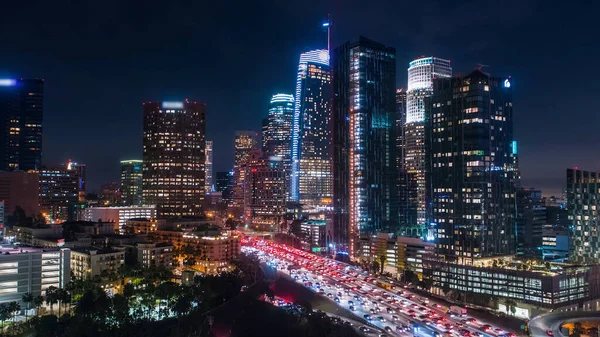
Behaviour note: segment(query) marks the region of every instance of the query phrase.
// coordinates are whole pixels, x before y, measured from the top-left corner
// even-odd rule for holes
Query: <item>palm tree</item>
[[[387,259],[385,255],[380,255],[379,257],[380,267],[380,271],[381,269],[380,273],[383,274],[384,269],[385,265],[385,263]]]
[[[53,305],[58,303],[58,298],[59,296],[58,291],[59,289],[53,286],[50,286],[46,291],[46,304],[50,306],[51,312],[53,315]]]
[[[11,315],[9,309],[9,307],[7,303],[1,303],[0,306],[0,320],[2,324],[0,331],[3,331],[4,327],[4,322],[8,319],[9,319]]]
[[[19,303],[15,301],[13,301],[8,303],[9,310],[11,315],[13,319],[13,323],[15,323],[16,317],[16,313],[20,311],[21,309],[21,307]]]
[[[36,308],[36,315],[39,315],[39,308],[43,305],[44,301],[44,297],[40,295],[38,296],[37,296],[33,299],[33,303]]]
[[[59,318],[61,315],[61,307],[63,303],[70,303],[70,295],[68,291],[64,289],[58,289],[57,292],[57,298],[59,306]]]
[[[25,312],[26,322],[28,319],[28,310],[30,310],[31,306],[32,301],[33,303],[34,298],[33,294],[29,292],[28,292],[24,294],[23,293],[22,300],[27,306],[27,308]]]

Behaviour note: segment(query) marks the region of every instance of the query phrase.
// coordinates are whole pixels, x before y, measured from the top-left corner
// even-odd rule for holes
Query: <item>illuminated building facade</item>
[[[347,250],[352,257],[359,234],[372,234],[379,232],[395,230],[397,225],[397,197],[396,186],[397,180],[395,155],[396,149],[395,126],[396,116],[395,89],[395,49],[362,37],[356,43],[346,43],[335,49],[332,60],[333,70],[335,74],[334,83],[334,207],[333,241],[339,250]]]
[[[79,200],[80,181],[79,170],[67,164],[55,167],[43,167],[39,173],[39,198],[40,210],[49,223],[58,223],[75,218],[74,217],[75,208]]]
[[[568,219],[570,224],[569,249],[569,259],[575,263],[596,264],[600,261],[600,238],[598,224],[600,212],[600,174],[596,172],[587,171],[576,169],[567,169],[567,201]]]
[[[476,70],[467,76],[448,79],[434,80],[433,93],[428,102],[428,112],[426,144],[429,161],[428,165],[432,207],[432,221],[437,235],[436,250],[447,260],[470,265],[474,259],[503,255],[514,254],[516,246],[516,207],[515,172],[513,166],[513,112],[510,79],[493,77]]]
[[[44,80],[35,79],[0,79],[0,170],[5,171],[19,170],[24,171],[41,171],[42,155],[42,134],[43,112]]]
[[[205,180],[205,121],[206,105],[202,103],[190,102],[186,100],[185,102],[150,102],[144,104],[143,168],[143,203],[147,205],[157,205],[158,216],[163,218],[201,215],[202,211],[201,206],[204,198]]]
[[[289,177],[291,173],[291,156],[292,128],[294,112],[294,99],[293,95],[285,94],[277,94],[272,96],[269,107],[269,112],[263,133],[262,146],[264,154],[267,158],[273,156],[280,157],[286,172],[286,177]]]
[[[294,120],[292,142],[292,177],[290,187],[290,200],[299,201],[303,206],[303,212],[312,217],[331,207],[332,190],[331,145],[332,130],[331,119],[331,71],[329,63],[329,52],[325,50],[313,50],[300,55],[296,86],[296,98],[294,112]]]
[[[238,215],[243,212],[245,199],[244,194],[245,170],[245,166],[251,150],[256,147],[258,134],[253,131],[236,131],[234,148],[235,158],[233,174],[233,178],[234,184],[230,207]]]
[[[284,164],[281,157],[273,156],[265,157],[259,149],[252,150],[244,167],[246,180],[244,186],[245,205],[244,210],[244,216],[246,223],[256,225],[269,225],[273,226],[270,230],[278,230],[277,226],[283,222],[286,209],[286,183],[287,177]]]
[[[408,83],[406,103],[406,119],[404,129],[404,167],[406,175],[407,201],[405,211],[406,224],[403,230],[407,235],[424,236],[427,229],[428,208],[426,175],[425,128],[425,98],[432,94],[432,83],[434,78],[448,78],[452,76],[451,61],[433,57],[423,57],[410,62],[408,70]]]
[[[208,193],[214,190],[214,184],[213,161],[213,141],[206,141],[206,150],[205,173],[205,193]]]
[[[404,129],[406,118],[406,103],[407,95],[403,87],[396,90],[396,121],[395,125],[396,129],[396,162],[397,184],[398,200],[399,224],[402,229],[400,234],[408,234],[406,228],[408,223],[416,223],[416,216],[411,219],[409,215],[408,202],[408,189],[405,169],[404,164],[404,152],[405,148],[404,135]]]
[[[124,206],[134,206],[141,205],[143,196],[142,192],[143,184],[143,160],[125,160],[121,162],[121,185],[120,189],[121,195],[121,201]]]
[[[75,170],[78,178],[79,191],[78,192],[78,202],[85,202],[86,192],[86,164],[79,163],[73,162],[69,159],[67,166],[67,170]]]
[[[126,231],[127,223],[128,219],[143,219],[154,220],[157,216],[157,210],[156,206],[150,205],[143,206],[125,206],[103,207],[90,207],[80,210],[78,216],[79,220],[94,222],[98,221],[100,219],[105,222],[112,222],[116,224],[119,233],[123,235]]]

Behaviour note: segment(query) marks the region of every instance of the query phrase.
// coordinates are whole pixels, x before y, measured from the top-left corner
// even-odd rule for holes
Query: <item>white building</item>
[[[104,222],[114,222],[118,224],[120,234],[124,234],[124,230],[127,219],[135,219],[139,218],[152,219],[156,218],[157,213],[155,205],[147,205],[145,206],[125,206],[103,207],[92,207],[81,210],[79,216],[79,220],[92,221],[97,221],[100,219]]]
[[[34,248],[10,246],[0,246],[0,303],[15,301],[21,302],[23,294],[30,292],[35,296],[41,295],[45,295],[45,291],[51,286],[62,288],[66,286],[70,279],[70,259],[71,251],[68,249],[61,249],[45,250]]]

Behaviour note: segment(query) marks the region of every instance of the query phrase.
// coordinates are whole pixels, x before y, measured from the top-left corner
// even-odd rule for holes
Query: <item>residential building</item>
[[[534,251],[538,251],[542,244],[543,230],[546,225],[547,213],[542,198],[542,191],[531,188],[519,188],[517,192],[517,247],[521,252]]]
[[[55,240],[61,238],[63,233],[63,229],[61,225],[57,224],[52,224],[50,225],[20,226],[13,226],[13,232],[15,236],[14,241],[15,242],[20,244],[36,246],[36,239],[53,239]]]
[[[123,160],[121,163],[121,182],[120,186],[121,202],[124,206],[138,206],[142,205],[142,201],[143,195],[142,191],[143,185],[143,160]]]
[[[201,208],[204,196],[205,182],[205,126],[206,104],[186,101],[184,102],[150,102],[144,104],[143,169],[143,204],[148,205],[156,205],[158,216],[162,217],[199,216],[202,212]]]
[[[83,209],[79,211],[78,219],[81,220],[95,222],[100,220],[106,222],[112,222],[116,224],[119,233],[124,234],[127,220],[132,219],[157,219],[157,208],[153,205],[146,205],[144,206],[123,206],[101,207],[91,207]]]
[[[169,268],[173,265],[174,251],[174,246],[170,244],[166,243],[137,243],[134,250],[137,262],[145,267],[153,267],[160,266]]]
[[[30,293],[36,296],[46,296],[46,290],[51,286],[58,288],[64,288],[71,279],[70,262],[70,257],[71,251],[67,249],[44,250],[40,249],[20,246],[18,247],[3,245],[0,248],[0,275],[2,275],[0,282],[0,303],[3,303],[15,301],[20,302],[23,309],[27,305],[21,301],[24,294]]]
[[[130,218],[125,221],[124,232],[126,235],[130,235],[147,234],[154,232],[161,227],[161,223],[165,221],[164,219],[158,220],[154,218]]]
[[[68,220],[73,219],[76,206],[79,202],[80,182],[79,170],[68,164],[54,167],[44,167],[39,173],[39,204],[42,215],[44,215],[47,223],[59,223]]]
[[[120,266],[124,264],[125,256],[125,250],[116,250],[109,248],[100,248],[90,247],[88,248],[75,248],[71,251],[70,266],[72,275],[79,279],[89,279],[95,276],[104,276],[111,273],[116,273]]]
[[[39,212],[39,196],[40,192],[39,175],[36,173],[29,173],[21,171],[15,171],[11,172],[0,172],[0,200],[4,200],[4,213],[6,217],[13,215],[18,205],[22,208],[27,216],[36,216]]]
[[[434,229],[437,253],[449,261],[460,261],[466,264],[477,258],[513,254],[516,250],[516,202],[515,179],[513,167],[513,120],[512,91],[509,78],[492,77],[476,69],[469,75],[450,79],[442,78],[434,80],[432,96],[428,99],[426,149],[430,159],[428,163],[432,214],[431,225]],[[434,239],[434,235],[428,235],[428,239]]]
[[[568,218],[571,222],[571,232],[569,246],[569,259],[575,263],[592,264],[597,264],[600,260],[600,231],[598,227],[600,204],[600,175],[596,172],[587,171],[576,169],[567,169],[567,202]]]
[[[435,57],[421,57],[409,63],[408,74],[408,83],[406,101],[406,116],[404,128],[404,166],[407,190],[406,196],[407,202],[405,206],[406,221],[404,230],[407,235],[414,235],[422,237],[430,235],[428,225],[428,209],[426,173],[426,159],[428,155],[425,148],[426,118],[426,106],[425,99],[433,93],[433,78],[449,78],[452,74],[452,69],[449,61]]]
[[[213,140],[206,140],[206,148],[205,171],[205,193],[210,193],[214,188],[214,184],[213,161]]]
[[[244,219],[247,224],[258,225],[268,225],[270,230],[279,230],[278,226],[284,222],[284,218],[286,211],[286,173],[285,163],[281,157],[274,156],[268,157],[264,156],[260,149],[254,149],[250,153],[245,164],[242,166],[245,170],[244,194],[245,196],[244,207]]]
[[[258,134],[253,131],[236,131],[234,149],[235,157],[233,175],[233,191],[231,199],[233,202],[229,205],[238,216],[244,211],[244,200],[245,166],[251,150],[256,147]]]
[[[197,256],[197,262],[194,267],[199,271],[206,274],[215,274],[226,271],[232,270],[231,262],[240,254],[241,250],[240,238],[238,235],[228,231],[220,233],[220,231],[170,230],[159,230],[155,232],[156,242],[164,242],[171,243],[177,249],[187,246],[191,247],[198,252]]]
[[[335,49],[332,56],[332,67],[334,75],[333,127],[334,155],[334,202],[333,243],[338,251],[347,251],[354,257],[359,234],[372,234],[385,231],[395,231],[398,223],[395,159],[396,145],[395,131],[396,109],[395,96],[396,88],[395,49],[360,36],[359,41],[352,43],[348,42]]]
[[[78,238],[94,236],[101,235],[112,235],[116,233],[119,229],[118,222],[114,221],[103,221],[100,219],[94,221],[81,220],[64,222],[62,225],[63,229],[63,233],[74,236]]]
[[[118,182],[114,181],[109,181],[102,184],[100,188],[100,193],[98,197],[98,201],[101,206],[117,206],[122,203],[121,199],[121,195],[120,186]]]
[[[322,220],[331,219],[332,201],[332,135],[332,123],[331,114],[332,100],[331,83],[332,78],[328,50],[313,50],[300,55],[296,86],[296,99],[294,109],[294,122],[292,138],[292,178],[290,186],[290,200],[298,202],[302,205],[302,212],[304,217]]]
[[[42,79],[22,79],[0,79],[0,171],[38,171],[42,169],[42,151],[44,84]]]

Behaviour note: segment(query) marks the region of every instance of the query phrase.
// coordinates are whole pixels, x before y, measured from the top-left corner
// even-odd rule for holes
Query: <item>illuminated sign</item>
[[[512,154],[516,154],[515,155],[518,153],[517,148],[517,141],[512,141]]]
[[[504,83],[504,87],[506,88],[510,88],[511,84],[509,80],[507,79],[505,79]]]
[[[163,102],[161,106],[165,109],[182,109],[183,107],[183,102]]]
[[[12,86],[16,85],[16,80],[12,79],[0,79],[0,86]]]

